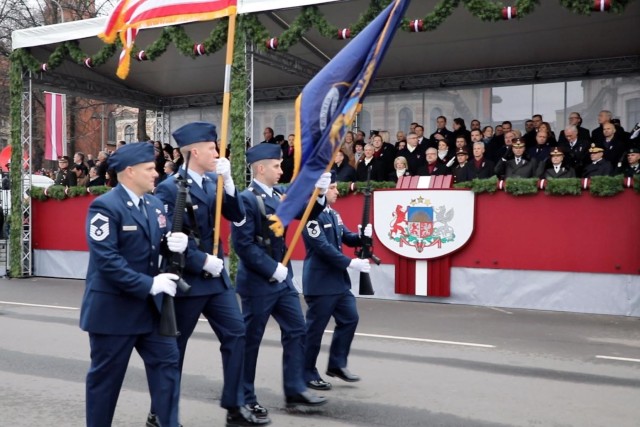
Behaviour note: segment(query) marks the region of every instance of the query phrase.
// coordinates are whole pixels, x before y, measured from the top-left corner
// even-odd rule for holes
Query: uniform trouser
[[[117,402],[132,351],[135,347],[144,362],[152,403],[158,410],[156,414],[163,427],[178,427],[179,385],[179,354],[175,338],[160,336],[156,329],[153,333],[138,335],[107,335],[90,333],[91,365],[86,380],[86,417],[87,427],[107,427],[111,426]]]
[[[243,369],[245,345],[245,326],[235,292],[230,288],[220,293],[212,295],[194,296],[186,296],[174,298],[177,324],[180,335],[177,340],[180,353],[180,373],[182,371],[188,340],[194,331],[201,313],[206,318],[219,341],[223,368],[223,390],[220,405],[227,409],[238,407],[244,405],[243,380]],[[155,413],[155,407],[152,406],[151,411]]]
[[[318,355],[320,351],[323,333],[333,315],[336,324],[330,348],[328,365],[329,369],[346,367],[351,345],[359,319],[355,298],[351,292],[347,290],[344,294],[334,295],[304,296],[308,307],[306,315],[306,329],[304,377],[305,381],[317,380],[321,378],[316,367]]]
[[[248,404],[257,402],[254,385],[259,348],[269,317],[273,316],[281,328],[281,341],[283,349],[283,384],[285,396],[292,396],[307,390],[303,378],[304,344],[304,321],[298,292],[290,288],[286,288],[272,294],[256,296],[242,296],[242,310],[247,330],[244,372],[244,388],[245,400]]]

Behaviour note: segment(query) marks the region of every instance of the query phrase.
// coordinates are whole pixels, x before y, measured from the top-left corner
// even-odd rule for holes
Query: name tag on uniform
[[[198,209],[198,205],[196,204],[193,205],[193,210],[197,210]]]
[[[324,228],[331,228],[332,226],[332,224],[324,224]]]
[[[123,231],[135,231],[137,230],[137,226],[135,225],[124,225],[122,228]]]

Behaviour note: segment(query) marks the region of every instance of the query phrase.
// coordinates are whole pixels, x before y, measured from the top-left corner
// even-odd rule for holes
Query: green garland
[[[517,196],[537,194],[538,190],[537,186],[538,180],[537,178],[509,178],[505,180],[505,192],[512,195]]]
[[[600,197],[608,197],[616,195],[624,190],[623,183],[623,178],[620,174],[620,176],[598,176],[591,178],[589,190],[592,195]]]
[[[547,180],[547,185],[545,191],[546,194],[551,195],[563,196],[564,195],[581,195],[581,179],[577,178],[551,178]]]

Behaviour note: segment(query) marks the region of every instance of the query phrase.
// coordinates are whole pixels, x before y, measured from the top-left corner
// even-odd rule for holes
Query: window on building
[[[429,129],[432,133],[433,132],[437,129],[437,117],[442,116],[443,114],[441,109],[436,107],[431,110],[429,118]],[[426,128],[425,130],[425,135],[429,132]],[[446,124],[450,127],[449,123]]]
[[[125,128],[124,133],[124,140],[128,143],[130,143],[134,141],[135,133],[133,126],[129,125],[128,124]]]
[[[108,116],[107,141],[111,143],[115,143],[117,139],[116,122],[113,113],[109,113]]]
[[[410,129],[410,125],[413,121],[413,112],[410,108],[404,107],[399,111],[398,118],[398,130],[406,132]]]
[[[640,121],[640,98],[635,98],[627,101],[626,106],[627,113],[626,122],[622,124],[625,129],[629,131]]]
[[[358,115],[357,120],[357,124],[358,130],[362,130],[363,131],[368,135],[369,131],[372,130],[371,114],[366,110],[364,108]]]

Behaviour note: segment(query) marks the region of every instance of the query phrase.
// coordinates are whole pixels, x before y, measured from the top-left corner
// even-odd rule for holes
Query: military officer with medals
[[[175,301],[176,320],[179,332],[178,345],[180,352],[180,369],[182,370],[188,340],[191,336],[202,313],[220,341],[224,382],[220,405],[227,410],[226,427],[267,425],[271,422],[268,417],[258,418],[245,406],[243,390],[243,364],[245,348],[245,325],[231,281],[223,262],[224,255],[221,241],[217,253],[213,255],[216,197],[222,197],[222,214],[228,221],[241,222],[245,217],[245,211],[234,184],[228,159],[219,157],[216,144],[217,138],[216,126],[205,122],[193,122],[180,127],[172,134],[185,161],[177,174],[163,181],[156,189],[156,194],[163,202],[167,208],[169,220],[173,219],[178,188],[175,176],[185,174],[184,168],[188,165],[187,175],[189,192],[192,205],[187,207],[188,214],[184,213],[184,226],[190,231],[189,248],[185,261],[183,279],[192,287],[187,294],[178,289]],[[152,406],[146,426],[155,427],[154,418],[157,408]],[[218,175],[223,177],[223,194],[217,194]]]
[[[354,248],[362,244],[358,233],[352,232],[344,225],[340,216],[331,206],[335,203],[338,197],[336,174],[332,173],[331,183],[326,193],[327,207],[315,219],[308,221],[303,231],[303,236],[306,252],[303,268],[303,293],[307,304],[304,377],[308,387],[318,390],[328,390],[332,388],[330,383],[322,379],[316,367],[319,352],[324,331],[332,316],[335,320],[336,326],[332,337],[326,374],[331,377],[336,377],[348,382],[358,382],[360,377],[350,372],[347,367],[347,361],[351,345],[359,319],[355,298],[351,291],[351,284],[348,269],[358,272],[370,272],[369,259],[350,258],[342,252],[342,243]],[[363,231],[365,236],[372,237],[372,227],[369,223]]]
[[[305,406],[314,407],[325,404],[328,400],[308,390],[303,377],[305,324],[298,293],[292,282],[292,271],[290,263],[285,266],[282,262],[287,250],[284,235],[279,237],[270,231],[268,217],[276,212],[284,188],[277,185],[283,172],[281,168],[282,152],[280,146],[272,144],[259,144],[249,149],[246,154],[247,161],[252,167],[253,180],[248,188],[240,194],[246,210],[246,220],[233,224],[231,236],[233,245],[239,258],[237,274],[237,291],[241,298],[243,314],[247,331],[244,370],[244,383],[245,399],[256,415],[266,416],[268,409],[259,404],[255,390],[256,367],[259,349],[269,317],[273,316],[280,326],[283,351],[283,387],[287,407]],[[330,176],[327,172],[315,184],[321,194],[312,211],[312,219],[324,208],[325,199],[324,194],[329,185]]]
[[[87,220],[87,236],[90,257],[80,315],[80,327],[89,333],[91,363],[86,379],[86,426],[91,427],[106,427],[111,426],[119,394],[131,354],[134,347],[145,364],[152,402],[158,409],[157,416],[162,426],[178,427],[179,373],[179,353],[175,338],[159,335],[160,308],[164,294],[175,296],[177,275],[159,272],[161,250],[182,253],[187,247],[187,236],[182,233],[169,233],[164,208],[160,200],[147,193],[152,191],[156,176],[153,145],[146,143],[128,144],[110,158],[110,164],[118,175],[119,184],[111,191],[95,199],[90,205]]]

